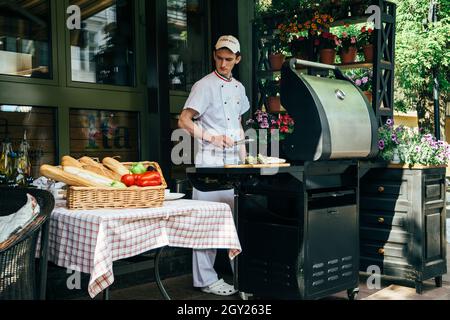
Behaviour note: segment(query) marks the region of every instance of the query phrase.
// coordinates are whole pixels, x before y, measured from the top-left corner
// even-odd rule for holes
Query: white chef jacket
[[[225,135],[236,141],[241,139],[240,134],[241,126],[240,117],[250,109],[249,101],[246,95],[244,86],[238,81],[233,78],[230,81],[214,71],[197,82],[193,87],[189,97],[185,104],[184,109],[192,109],[198,112],[198,115],[193,119],[200,128],[207,131],[213,136],[220,135]],[[240,146],[237,146],[223,150],[206,141],[199,140],[199,151],[196,155],[194,164],[198,167],[217,167],[226,164],[237,164],[239,161],[239,150]]]

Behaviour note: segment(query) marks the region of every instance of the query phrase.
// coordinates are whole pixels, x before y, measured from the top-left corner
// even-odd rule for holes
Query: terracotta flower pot
[[[285,60],[285,56],[282,54],[272,54],[270,55],[269,56],[269,60],[271,67],[272,70],[275,71],[281,70],[283,64]]]
[[[363,92],[369,101],[371,104],[372,102],[372,92],[370,91],[365,91]]]
[[[363,49],[365,60],[367,62],[373,62],[373,59],[374,47],[371,43],[370,45],[364,46]]]
[[[334,64],[336,56],[336,51],[333,49],[324,49],[320,50],[320,62],[326,64]]]
[[[343,64],[347,64],[355,62],[356,59],[357,49],[356,47],[349,47],[347,51],[343,50],[340,53],[341,63]]]
[[[267,100],[267,108],[269,113],[274,113],[281,112],[282,110],[280,97],[278,96],[274,96],[276,97],[268,97]]]

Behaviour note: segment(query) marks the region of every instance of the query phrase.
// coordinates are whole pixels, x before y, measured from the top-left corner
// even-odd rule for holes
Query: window
[[[102,159],[106,157],[120,156],[120,161],[128,162],[135,161],[139,161],[139,114],[135,112],[104,111],[98,110],[78,110],[72,109],[70,112],[70,152],[72,157],[79,158],[86,156]]]
[[[49,0],[8,0],[6,1],[0,1],[0,74],[11,75],[35,78],[51,78],[51,45],[50,36],[51,24],[50,5]]]
[[[133,9],[132,0],[107,0],[103,1],[91,0],[71,0],[70,5],[79,5],[81,13],[81,30],[70,30],[71,57],[72,81],[125,86],[135,86],[135,49],[134,44]]]
[[[207,62],[211,60],[207,55],[207,38],[205,6],[204,1],[198,0],[168,0],[167,5],[169,44],[169,86],[171,90],[189,92],[195,82],[199,80],[206,75],[206,71]]]
[[[0,104],[0,142],[10,141],[12,144],[12,149],[16,154],[19,149],[20,143],[25,135],[30,146],[29,155],[31,163],[31,173],[34,178],[39,177],[39,167],[43,164],[54,164],[56,156],[56,139],[55,135],[56,125],[55,109],[51,108],[26,106],[6,105]]]

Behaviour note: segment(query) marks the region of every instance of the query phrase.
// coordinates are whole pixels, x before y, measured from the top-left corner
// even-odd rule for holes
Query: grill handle
[[[292,70],[295,70],[295,65],[298,64],[305,65],[305,66],[317,68],[322,69],[327,69],[333,71],[336,78],[340,80],[347,80],[349,79],[345,76],[343,74],[339,68],[337,66],[320,63],[308,61],[309,60],[304,60],[293,58],[289,61],[289,65]]]

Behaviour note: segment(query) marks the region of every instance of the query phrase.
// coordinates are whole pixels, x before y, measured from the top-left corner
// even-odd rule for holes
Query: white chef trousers
[[[216,271],[214,270],[214,266],[217,250],[213,249],[198,250],[194,249],[193,252],[193,286],[201,288],[209,286],[219,280]],[[194,188],[192,198],[194,200],[208,201],[225,203],[229,205],[233,212],[234,204],[234,189],[220,191],[202,192]],[[231,266],[234,273],[234,268],[233,261],[231,261]]]

